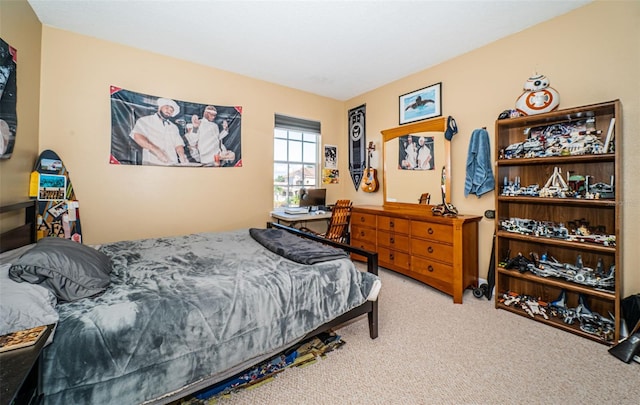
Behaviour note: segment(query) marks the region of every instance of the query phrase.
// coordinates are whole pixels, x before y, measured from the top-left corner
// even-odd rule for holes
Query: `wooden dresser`
[[[455,303],[461,303],[464,288],[477,286],[478,272],[478,223],[482,217],[460,215],[456,218],[433,216],[428,206],[411,209],[400,209],[377,206],[353,206],[351,218],[351,245],[378,253],[379,265],[420,281],[452,296]],[[355,255],[354,260],[362,260]]]

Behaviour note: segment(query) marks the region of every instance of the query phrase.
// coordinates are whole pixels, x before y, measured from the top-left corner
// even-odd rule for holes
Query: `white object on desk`
[[[307,214],[309,213],[309,207],[288,207],[284,209],[284,213],[292,215]]]
[[[302,214],[289,214],[282,210],[275,210],[270,213],[271,217],[277,220],[278,224],[282,221],[287,223],[291,226],[295,226],[297,223],[310,221],[329,220],[331,217],[331,212],[326,212],[320,213],[316,211],[310,213]]]

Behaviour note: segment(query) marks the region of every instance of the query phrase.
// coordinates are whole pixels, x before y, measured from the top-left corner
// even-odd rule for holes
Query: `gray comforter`
[[[53,343],[44,350],[42,364],[44,400],[46,404],[133,404],[160,398],[187,388],[200,387],[227,377],[260,360],[291,345],[319,326],[363,303],[376,276],[358,271],[348,258],[309,265],[298,264],[269,251],[251,238],[247,230],[220,233],[206,233],[177,237],[121,242],[104,245],[99,249],[112,258],[114,264],[110,287],[101,296],[58,305],[60,320]]]

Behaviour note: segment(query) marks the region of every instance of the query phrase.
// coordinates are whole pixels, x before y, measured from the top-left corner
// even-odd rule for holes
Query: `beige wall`
[[[11,46],[17,49],[17,87],[18,91],[17,104],[17,111],[18,121],[16,143],[12,157],[7,160],[0,160],[0,204],[6,204],[21,201],[28,200],[28,186],[29,176],[38,152],[39,113],[40,107],[40,61],[41,39],[41,25],[28,3],[24,1],[0,1],[0,37]],[[13,226],[13,221],[2,221],[1,230]]]
[[[42,75],[41,96],[42,100],[40,149],[53,149],[60,155],[69,171],[79,201],[84,238],[91,244],[124,239],[148,237],[264,225],[272,208],[273,136],[274,113],[279,113],[320,121],[322,126],[323,142],[338,145],[345,120],[342,113],[343,103],[337,101],[187,62],[51,28],[45,26],[43,30]],[[116,165],[109,165],[111,119],[109,85],[147,94],[194,102],[243,107],[242,130],[242,168],[181,168]],[[328,200],[333,201],[340,195],[344,184],[328,185]]]
[[[486,125],[493,140],[495,119],[502,110],[512,108],[526,78],[536,71],[548,75],[561,97],[561,109],[620,98],[623,104],[624,132],[624,198],[623,249],[625,271],[624,295],[640,292],[640,272],[635,270],[640,254],[632,249],[640,238],[638,227],[631,226],[640,195],[640,188],[631,176],[640,166],[633,158],[639,146],[640,85],[636,75],[640,68],[640,2],[598,1],[570,13],[355,98],[344,103],[221,71],[50,28],[42,27],[42,62],[41,91],[25,91],[38,81],[32,77],[29,83],[20,82],[19,115],[21,129],[38,132],[37,107],[40,96],[40,140],[26,146],[20,169],[15,154],[10,162],[2,162],[2,202],[25,198],[28,173],[38,151],[49,148],[58,152],[68,166],[80,203],[85,242],[96,243],[132,238],[263,225],[271,206],[273,116],[275,112],[322,121],[323,142],[339,145],[341,184],[329,186],[329,201],[344,197],[361,204],[381,204],[382,193],[355,192],[347,173],[347,147],[346,116],[349,108],[367,103],[367,137],[380,145],[380,130],[398,126],[398,96],[437,82],[443,82],[443,114],[456,117],[460,131],[452,141],[453,167],[452,201],[461,212],[480,215],[494,206],[494,195],[464,197],[465,162],[470,134],[476,128]],[[242,147],[244,167],[237,169],[207,169],[117,166],[108,165],[110,126],[109,86],[113,84],[138,92],[196,102],[243,106]],[[26,1],[2,3],[2,38],[19,48],[39,48],[40,29]],[[494,222],[482,219],[479,274],[486,277]],[[377,153],[371,163],[378,168]]]
[[[634,157],[640,148],[640,81],[640,2],[598,1],[574,11],[453,59],[350,100],[345,104],[345,111],[366,101],[367,107],[367,137],[380,145],[380,130],[398,126],[398,96],[442,81],[443,115],[455,116],[460,132],[452,139],[452,201],[462,213],[483,215],[484,211],[494,208],[494,193],[485,194],[480,199],[474,195],[464,196],[465,167],[470,135],[474,129],[487,126],[493,146],[495,121],[499,113],[513,107],[526,79],[536,71],[550,77],[551,85],[561,94],[560,109],[619,99],[622,101],[624,126],[623,170],[625,174],[623,195],[624,215],[623,227],[624,283],[624,296],[640,292],[640,272],[636,269],[640,261],[640,253],[636,247],[640,238],[640,230],[634,222],[640,199],[640,185],[633,173],[640,173],[640,160]],[[485,218],[481,221],[479,270],[481,277],[486,277],[491,249],[494,221]],[[382,204],[382,193],[372,194],[356,193],[350,187],[346,196],[361,204]],[[432,203],[439,202],[439,194],[436,190],[423,190],[417,187],[416,198],[423,192],[428,191],[437,197]],[[372,159],[374,167],[382,167],[377,160]]]

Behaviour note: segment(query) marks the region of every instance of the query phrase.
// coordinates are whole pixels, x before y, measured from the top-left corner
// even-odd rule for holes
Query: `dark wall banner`
[[[349,128],[349,171],[356,190],[357,191],[362,180],[366,163],[366,143],[365,124],[366,105],[363,105],[349,110],[348,114]]]
[[[17,50],[0,38],[0,159],[8,159],[11,157],[15,143],[17,128],[17,115],[16,111],[17,95]]]
[[[112,120],[110,164],[142,165],[224,167],[241,167],[241,128],[242,106],[223,106],[188,102],[138,93],[112,86],[110,92]]]

